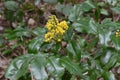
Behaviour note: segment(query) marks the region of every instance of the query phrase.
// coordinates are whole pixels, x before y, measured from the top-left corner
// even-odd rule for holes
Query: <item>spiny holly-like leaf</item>
[[[62,57],[60,60],[62,66],[64,66],[71,74],[78,75],[82,75],[81,71],[82,73],[82,71],[80,67],[77,63],[75,63],[68,58],[70,57]]]
[[[71,40],[73,41],[70,41],[67,45],[66,49],[69,55],[75,59],[78,59],[76,60],[80,61],[81,57],[80,45],[78,43],[77,44],[75,40]]]
[[[5,77],[10,79],[11,80],[17,80],[26,73],[28,69],[28,65],[31,60],[33,56],[32,54],[26,54],[28,55],[24,55],[19,57],[12,61],[8,68],[7,69],[5,75]]]
[[[103,69],[108,70],[112,67],[114,66],[117,61],[118,57],[117,59],[118,54],[116,50],[115,52],[114,48],[113,50],[111,49],[112,50],[107,49],[106,53],[103,54],[101,58],[102,65],[103,63],[104,65]]]
[[[115,75],[111,72],[104,72],[103,75],[104,80],[116,80],[115,77]]]
[[[35,79],[38,80],[47,80],[48,78],[48,76],[46,70],[45,71],[46,60],[44,56],[40,54],[37,54],[37,56],[36,54],[30,64],[30,67],[31,75],[34,76]]]
[[[39,51],[40,47],[44,40],[42,37],[37,37],[33,39],[32,39],[29,44],[28,47],[29,54],[30,53],[35,53]]]
[[[64,73],[64,67],[61,66],[59,61],[60,59],[53,56],[52,56],[48,58],[48,61],[47,66],[46,66],[48,71],[52,77],[61,78]]]
[[[98,33],[97,28],[98,26],[96,22],[95,24],[95,22],[92,18],[89,22],[89,27],[85,29],[89,29],[86,31],[89,33],[97,34]]]
[[[111,31],[102,31],[99,35],[99,39],[101,44],[105,46],[108,46],[108,42],[112,39],[110,39],[111,33]]]
[[[42,0],[48,3],[53,4],[57,3],[57,0]]]
[[[44,37],[45,32],[46,32],[45,28],[36,27],[34,30],[32,30],[33,33],[38,36]]]

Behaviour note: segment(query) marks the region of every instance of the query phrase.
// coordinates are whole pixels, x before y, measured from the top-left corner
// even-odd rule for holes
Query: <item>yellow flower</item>
[[[59,26],[65,30],[69,29],[68,28],[68,26],[66,22],[66,21],[63,21],[59,23]]]
[[[46,27],[49,29],[47,30],[51,30],[51,29],[53,25],[48,22],[46,25]]]
[[[58,24],[59,23],[57,18],[55,18],[57,17],[53,15],[48,18],[50,18],[46,24],[47,29],[50,30],[56,28]]]
[[[117,38],[118,37],[120,36],[120,30],[116,30],[115,34]]]
[[[45,42],[47,42],[51,41],[51,40],[54,36],[54,34],[50,32],[49,32],[45,34]]]
[[[57,34],[64,34],[65,33],[65,29],[64,31],[61,27],[58,26],[56,30],[56,31],[60,32]]]
[[[50,16],[48,22],[46,23],[46,27],[48,30],[48,31],[45,35],[45,42],[49,42],[53,40],[56,41],[60,42],[62,38],[62,37],[67,29],[68,29],[68,26],[66,21],[63,21],[59,23],[59,22],[55,15],[51,15],[53,16]]]
[[[120,33],[118,32],[114,33],[117,35]]]
[[[59,42],[61,42],[61,39],[56,40]]]

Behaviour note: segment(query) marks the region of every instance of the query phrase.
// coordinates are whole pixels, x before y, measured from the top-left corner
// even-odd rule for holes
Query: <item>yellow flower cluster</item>
[[[53,16],[50,16],[48,22],[47,21],[46,26],[48,30],[48,31],[45,35],[45,42],[49,42],[53,40],[56,41],[60,42],[62,38],[62,37],[66,30],[68,30],[68,26],[66,22],[67,21],[61,21],[59,24],[59,22],[55,15],[51,15]]]
[[[120,37],[120,30],[116,30],[115,35],[117,36],[115,37]]]

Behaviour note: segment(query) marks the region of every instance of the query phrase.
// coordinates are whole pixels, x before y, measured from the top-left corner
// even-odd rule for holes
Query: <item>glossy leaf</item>
[[[67,57],[62,57],[60,60],[61,65],[67,69],[71,74],[78,75],[82,75],[82,71],[79,65],[76,63],[72,61]]]
[[[112,8],[111,8],[115,13],[120,14],[120,7],[114,7]]]
[[[45,69],[46,61],[45,57],[40,54],[37,54],[37,56],[36,54],[30,64],[30,67],[31,75],[34,76],[35,79],[38,80],[48,80],[48,76],[46,70]]]
[[[116,35],[112,35],[111,39],[115,48],[118,50],[120,50],[120,40],[119,42],[120,38],[115,36]]]
[[[72,6],[71,4],[64,5],[60,4],[57,4],[55,7],[58,11],[63,13],[64,15],[69,16],[71,10],[69,10],[73,7]]]
[[[37,37],[33,39],[29,42],[28,49],[29,53],[35,53],[39,51],[40,47],[44,40],[42,37]]]
[[[57,3],[57,0],[42,0],[48,3],[53,4]]]
[[[112,56],[107,64],[105,64],[104,69],[108,69],[107,70],[111,68],[115,65],[117,61],[117,56],[119,55],[114,54],[116,55],[112,55]]]
[[[6,30],[6,31],[7,32],[2,35],[7,38],[9,40],[15,40],[17,38],[25,37],[29,37],[30,36],[29,29],[23,28],[21,26],[17,26],[17,28],[13,30],[11,29]]]
[[[73,37],[74,33],[73,32],[73,27],[69,27],[69,28],[66,33],[65,33],[63,38],[65,39],[63,40],[70,41]]]
[[[85,17],[86,18],[81,17],[81,19],[73,23],[73,25],[76,31],[80,32],[84,32],[90,34],[90,33],[93,34],[97,34],[98,33],[97,28],[98,28],[98,24],[92,19]]]
[[[76,31],[85,33],[86,31],[86,33],[89,32],[90,27],[89,29],[89,24],[90,18],[86,18],[85,16],[85,18],[81,17],[81,19],[77,21],[76,20],[73,24],[74,28]],[[90,31],[91,31],[92,30],[90,30]]]
[[[79,4],[75,5],[73,5],[75,6],[71,9],[70,14],[68,18],[70,21],[75,21],[79,18],[80,14],[81,16],[83,12],[81,10],[81,5]]]
[[[90,30],[87,30],[89,34],[90,33],[97,34],[98,33],[97,28],[98,27],[94,20],[92,18],[89,22],[89,26],[88,29]]]
[[[67,45],[66,49],[69,55],[72,55],[73,58],[78,60],[79,62],[81,58],[81,52],[80,45],[75,42],[77,41],[73,40],[71,41],[67,44]]]
[[[114,6],[117,4],[118,0],[107,0],[105,1]]]
[[[107,80],[116,80],[114,74],[111,72],[104,72],[103,75],[104,79]]]
[[[107,10],[103,9],[100,10],[101,14],[108,15],[109,14]]]
[[[100,43],[105,46],[108,46],[108,43],[111,39],[110,40],[111,32],[109,31],[104,32],[106,31],[104,31],[100,33],[99,36]]]
[[[48,74],[49,72],[52,77],[61,78],[64,73],[64,67],[61,66],[59,61],[60,59],[53,56],[48,58],[48,62],[46,68],[47,66]]]
[[[90,0],[89,0],[85,1],[85,2],[81,4],[81,9],[85,12],[92,10],[94,7],[95,9],[95,7],[94,3]]]
[[[106,53],[102,55],[101,60],[104,65],[103,69],[107,70],[114,66],[117,61],[118,58],[116,57],[118,56],[117,52],[111,49],[111,50],[108,49]]]
[[[36,27],[34,30],[31,31],[37,36],[39,36],[43,37],[46,31],[45,28]]]
[[[78,4],[74,5],[74,6],[70,12],[70,13],[69,17],[68,17],[70,21],[75,21],[79,19],[81,15],[85,12],[87,12],[93,9],[94,7],[95,9],[95,7],[94,3],[90,0],[88,0],[82,3],[83,4]]]
[[[27,72],[28,68],[29,62],[32,60],[33,56],[32,54],[26,54],[28,55],[24,55],[19,57],[12,61],[12,62],[7,69],[5,75],[5,77],[10,79],[11,80],[17,80]]]

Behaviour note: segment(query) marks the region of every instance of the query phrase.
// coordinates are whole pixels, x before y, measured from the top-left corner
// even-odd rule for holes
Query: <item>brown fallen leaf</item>
[[[9,59],[5,58],[0,52],[0,80],[6,80],[4,77],[5,71],[11,60],[12,59]]]

